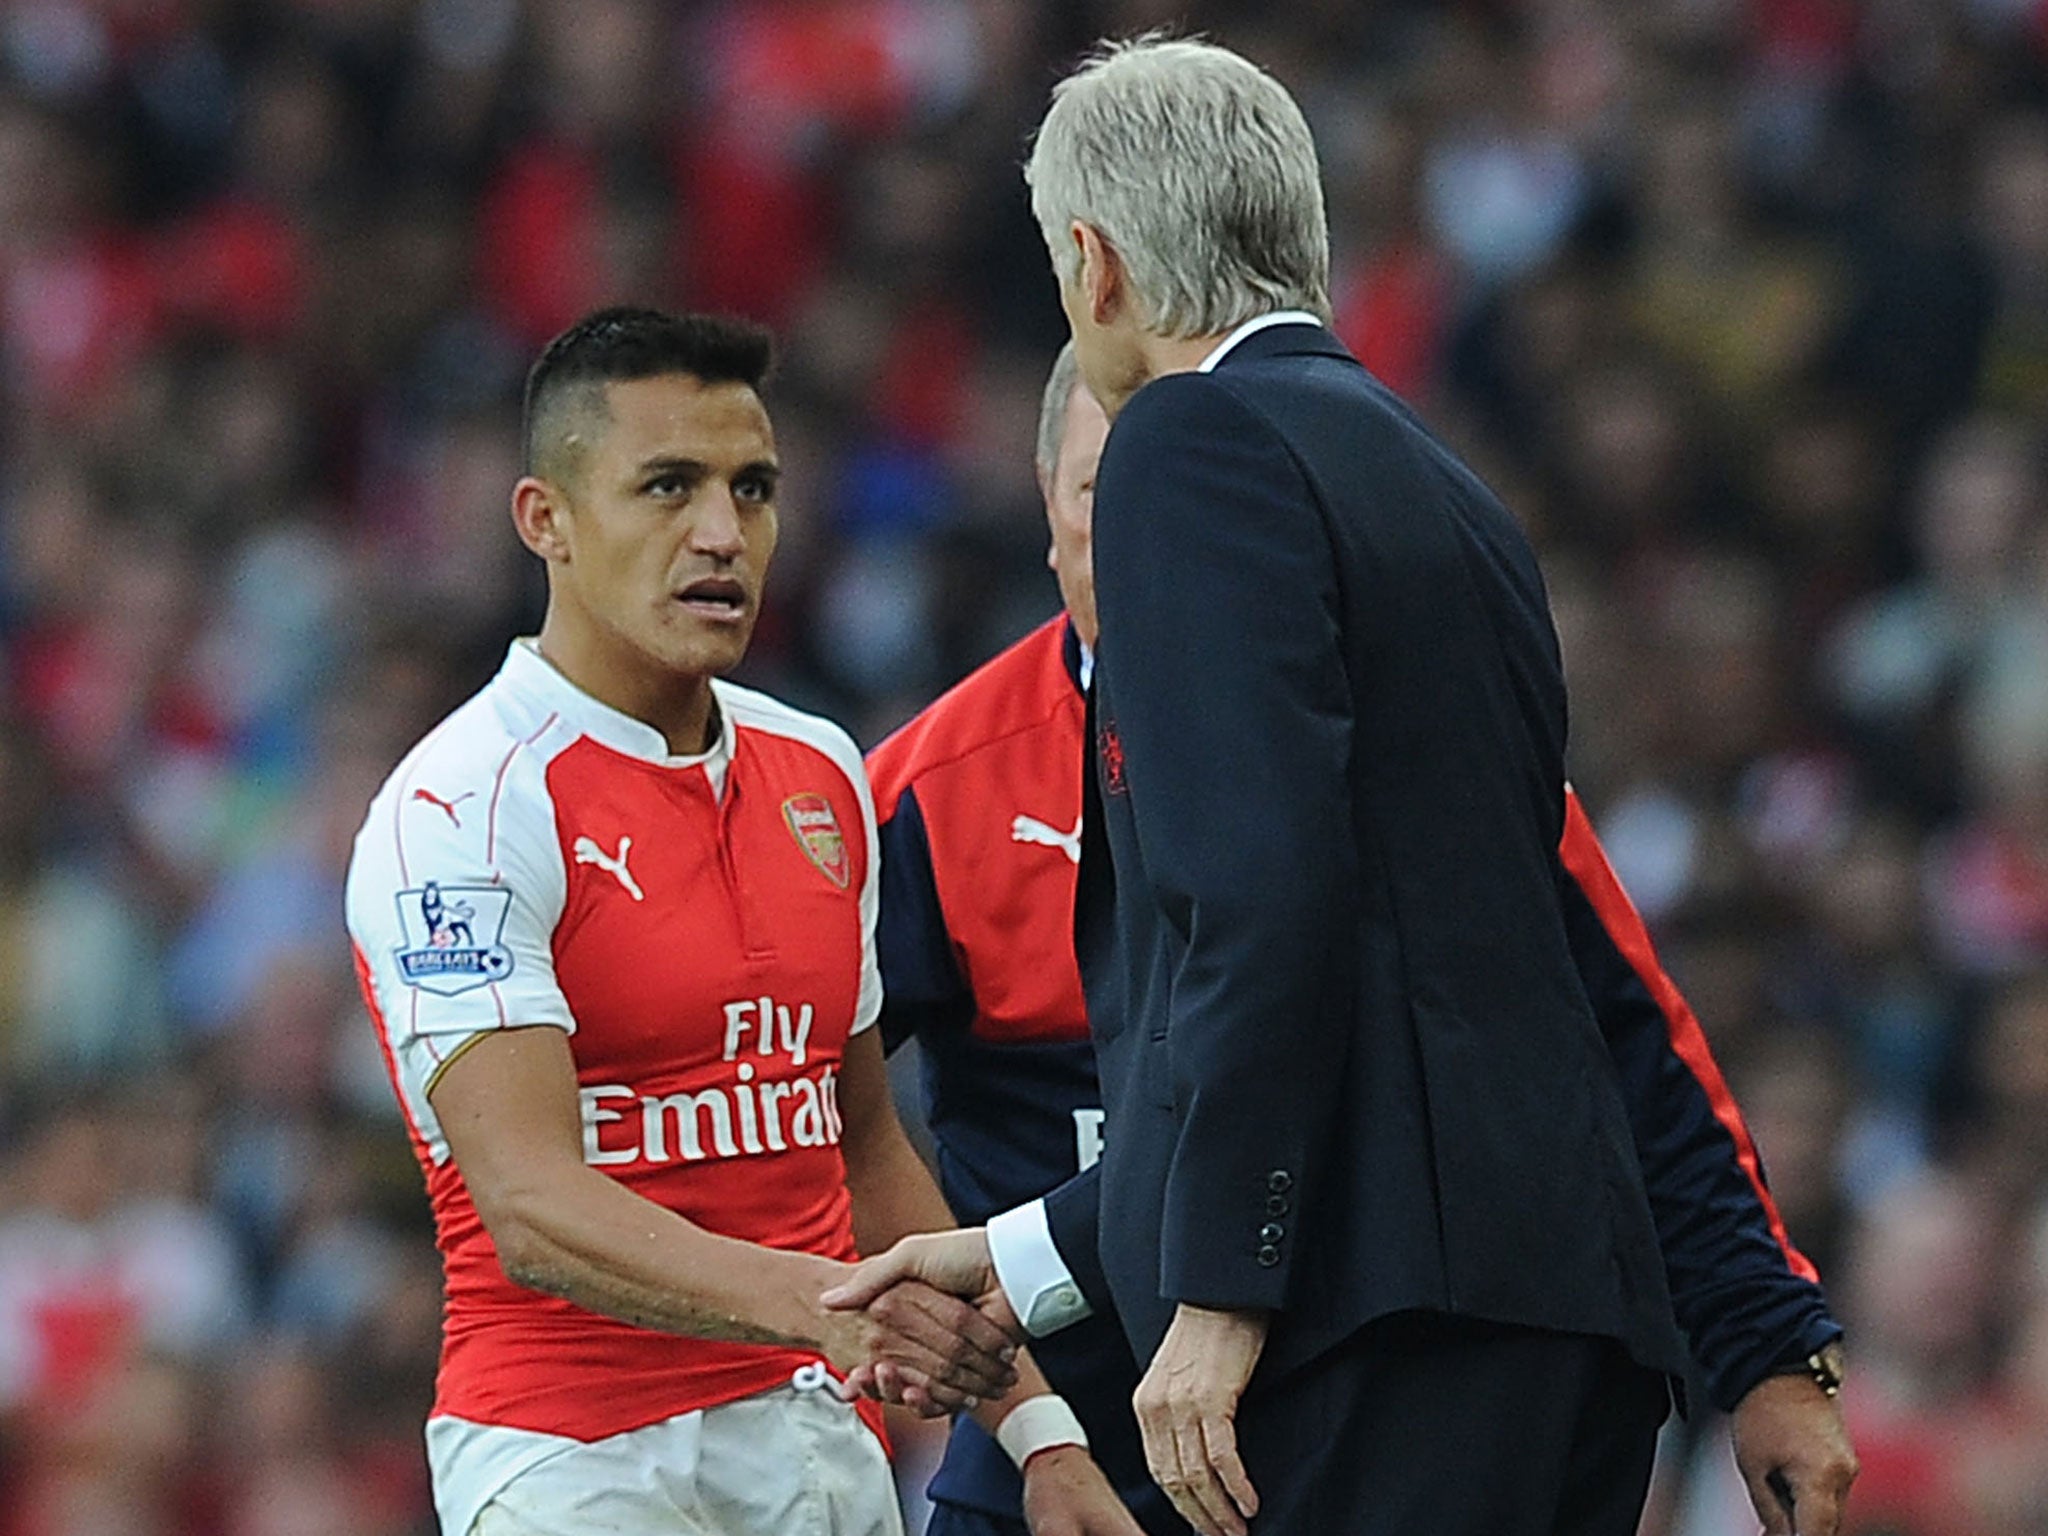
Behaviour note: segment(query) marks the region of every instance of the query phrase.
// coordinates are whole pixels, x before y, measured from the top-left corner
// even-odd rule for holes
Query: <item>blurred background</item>
[[[407,745],[539,621],[541,582],[507,526],[521,369],[557,327],[612,299],[738,311],[777,327],[785,357],[771,401],[788,473],[783,546],[746,679],[845,721],[866,744],[1057,605],[1029,463],[1037,391],[1063,330],[1017,168],[1052,79],[1091,37],[1164,23],[1199,27],[1266,64],[1296,91],[1321,140],[1337,250],[1339,331],[1499,487],[1542,548],[1574,689],[1574,777],[1745,1102],[1795,1237],[1819,1263],[1852,1336],[1850,1411],[1864,1461],[1853,1536],[2040,1536],[2048,1531],[2048,88],[2048,5],[2039,0],[1294,0],[1284,5],[997,0],[0,0],[0,1536],[422,1536],[432,1530],[420,1443],[437,1342],[438,1278],[422,1194],[345,958],[339,887],[368,795]],[[1647,1531],[1664,1536],[1754,1532],[1716,1425],[1670,1433]]]

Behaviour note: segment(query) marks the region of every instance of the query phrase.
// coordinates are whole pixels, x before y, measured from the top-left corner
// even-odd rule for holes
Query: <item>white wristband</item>
[[[1047,1393],[1028,1399],[1010,1411],[998,1424],[994,1438],[1020,1470],[1028,1459],[1040,1451],[1063,1445],[1075,1445],[1085,1450],[1089,1443],[1084,1429],[1068,1403],[1062,1397]]]

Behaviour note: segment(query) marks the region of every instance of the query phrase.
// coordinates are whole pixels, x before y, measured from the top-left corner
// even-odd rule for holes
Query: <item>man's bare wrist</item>
[[[1092,1457],[1092,1452],[1086,1447],[1069,1443],[1062,1443],[1043,1447],[1027,1456],[1019,1472],[1028,1478],[1032,1471],[1056,1465],[1065,1457],[1072,1456],[1088,1459]]]
[[[768,1249],[769,1262],[761,1269],[754,1302],[764,1313],[763,1322],[793,1345],[828,1352],[837,1326],[843,1327],[843,1319],[822,1306],[820,1299],[824,1291],[850,1274],[853,1266],[821,1256]]]

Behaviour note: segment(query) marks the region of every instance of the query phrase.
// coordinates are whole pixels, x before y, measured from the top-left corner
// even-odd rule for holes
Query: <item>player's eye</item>
[[[733,483],[734,496],[739,500],[756,503],[764,503],[773,499],[776,487],[775,477],[764,473],[750,472],[737,476]]]
[[[641,494],[664,500],[686,499],[692,495],[703,478],[703,470],[686,466],[678,466],[652,471],[642,483]]]

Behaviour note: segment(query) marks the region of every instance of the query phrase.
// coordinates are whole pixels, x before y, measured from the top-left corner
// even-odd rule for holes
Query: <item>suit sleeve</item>
[[[1060,1256],[1094,1315],[1114,1315],[1114,1304],[1100,1259],[1098,1240],[1100,1166],[1099,1162],[1073,1176],[1043,1197],[1049,1233]]]
[[[1146,890],[1175,948],[1166,1018],[1144,1020],[1166,1049],[1177,1132],[1164,1190],[1160,1290],[1164,1299],[1220,1307],[1280,1307],[1301,1233],[1321,1186],[1320,1160],[1332,1143],[1354,985],[1358,901],[1348,771],[1353,723],[1339,635],[1335,564],[1319,509],[1303,472],[1277,433],[1212,375],[1176,374],[1152,383],[1127,404],[1110,439],[1097,485],[1095,555],[1108,714],[1098,728],[1116,733]],[[1290,1190],[1283,1216],[1268,1202]]]
[[[880,909],[877,939],[883,997],[880,1021],[885,1049],[892,1053],[907,1039],[930,1031],[961,1027],[972,1018],[972,994],[961,971],[938,895],[926,829],[914,787],[906,787],[894,798],[879,826],[881,861]]]
[[[1115,1308],[1098,1250],[1099,1163],[1079,1173],[1039,1199],[994,1215],[986,1224],[986,1238],[997,1279],[1027,1332],[1041,1338],[1092,1316],[1111,1316]]]
[[[1768,1187],[1756,1147],[1691,1009],[1661,967],[1644,924],[1617,879],[1577,797],[1568,790],[1562,854],[1564,909],[1575,960],[1621,1079],[1676,1311],[1713,1401],[1726,1411],[1771,1371],[1805,1357],[1842,1332],[1828,1311],[1815,1268],[1792,1243]]]

